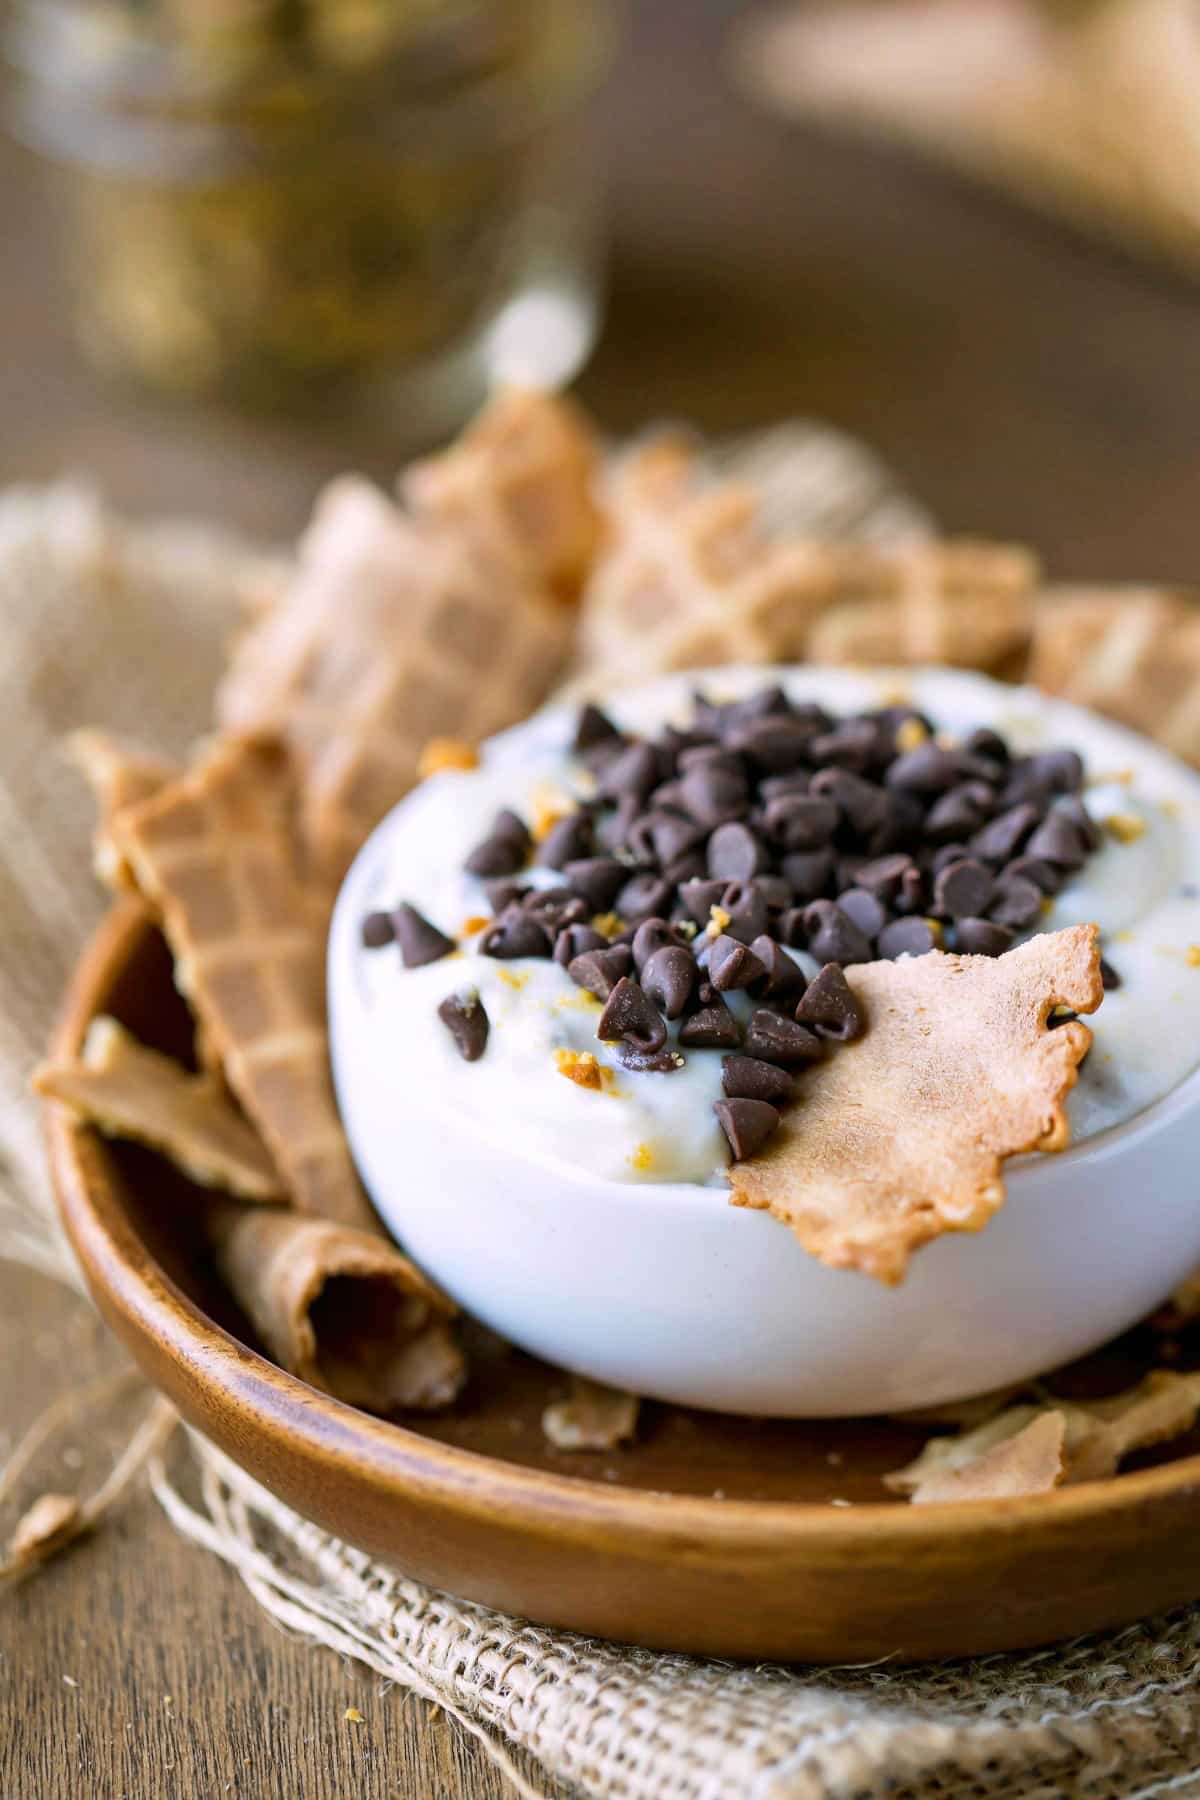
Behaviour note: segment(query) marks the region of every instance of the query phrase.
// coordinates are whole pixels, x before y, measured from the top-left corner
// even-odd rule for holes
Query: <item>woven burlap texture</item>
[[[154,1466],[155,1491],[175,1526],[235,1568],[260,1604],[291,1631],[358,1659],[383,1677],[445,1706],[506,1766],[520,1792],[537,1792],[507,1760],[506,1744],[530,1753],[553,1790],[630,1800],[856,1800],[861,1796],[1087,1796],[1108,1800],[1200,1793],[1200,1613],[1193,1612],[1049,1651],[913,1669],[889,1665],[817,1669],[749,1668],[650,1653],[543,1630],[433,1592],[371,1561],[286,1508],[204,1441],[189,1435],[187,1451]],[[101,908],[88,868],[89,803],[56,746],[64,730],[84,722],[135,732],[161,748],[180,750],[207,725],[210,690],[237,613],[236,588],[255,571],[256,554],[214,533],[177,526],[135,529],[113,521],[85,491],[64,487],[0,495],[0,824],[5,844],[0,889],[0,1253],[76,1280],[50,1219],[37,1126],[25,1086],[81,940]],[[774,439],[770,466],[789,510],[838,530],[920,527],[920,515],[887,489],[877,466],[831,435],[794,430]]]

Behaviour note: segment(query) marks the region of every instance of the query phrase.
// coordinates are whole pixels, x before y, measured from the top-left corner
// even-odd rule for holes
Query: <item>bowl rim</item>
[[[909,1551],[952,1536],[963,1545],[1009,1534],[1052,1516],[1057,1524],[1130,1514],[1200,1486],[1200,1453],[1123,1476],[1056,1489],[1050,1494],[977,1503],[942,1502],[916,1507],[878,1500],[839,1509],[812,1502],[731,1500],[674,1492],[656,1492],[533,1468],[441,1442],[403,1425],[376,1419],[308,1386],[247,1347],[211,1319],[175,1285],[134,1231],[98,1132],[53,1102],[43,1102],[42,1113],[59,1217],[104,1315],[118,1314],[135,1358],[141,1341],[153,1337],[180,1369],[169,1395],[187,1416],[189,1395],[201,1388],[266,1439],[286,1435],[301,1455],[328,1467],[332,1458],[346,1474],[478,1521],[493,1517],[529,1535],[595,1539],[597,1530],[650,1550],[678,1552],[681,1532],[730,1553],[829,1544],[841,1550],[886,1538]],[[73,1055],[119,972],[156,924],[140,901],[124,898],[111,909],[87,944],[71,979],[50,1048],[55,1056]]]

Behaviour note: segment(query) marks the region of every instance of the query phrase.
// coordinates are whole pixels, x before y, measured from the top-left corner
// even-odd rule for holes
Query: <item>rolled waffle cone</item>
[[[235,732],[277,731],[295,756],[301,785],[300,830],[316,878],[332,890],[374,825],[417,779],[421,748],[434,736],[477,740],[525,716],[545,698],[565,659],[573,626],[571,614],[532,586],[528,578],[456,526],[408,516],[365,480],[345,477],[326,490],[301,545],[298,568],[288,594],[248,631],[236,648],[216,702],[219,725]]]
[[[374,1221],[355,1173],[332,1091],[326,1030],[324,963],[327,907],[299,877],[290,827],[293,792],[288,760],[276,746],[233,739],[220,743],[205,758],[149,800],[116,816],[109,829],[115,844],[159,918],[175,959],[176,983],[188,1000],[233,1092],[264,1138],[298,1208],[328,1219],[369,1228]]]
[[[411,466],[402,479],[402,493],[416,512],[486,538],[493,552],[505,558],[534,585],[567,600],[577,598],[597,547],[602,521],[596,498],[597,456],[592,430],[579,411],[559,397],[514,389],[501,392],[448,451]]]
[[[695,454],[680,440],[663,439],[631,454],[614,473],[610,495],[611,543],[588,584],[581,622],[581,646],[587,674],[649,673],[692,666],[801,660],[900,663],[947,661],[976,668],[998,668],[1028,642],[1037,567],[1031,553],[1014,546],[969,542],[914,541],[876,547],[829,543],[796,536],[770,537],[763,531],[756,494],[738,484],[704,485]]]
[[[1028,678],[1042,689],[1099,711],[1147,735],[1185,759],[1200,766],[1200,602],[1182,593],[1152,588],[1118,587],[1100,588],[1060,587],[1047,590],[1037,605]]]

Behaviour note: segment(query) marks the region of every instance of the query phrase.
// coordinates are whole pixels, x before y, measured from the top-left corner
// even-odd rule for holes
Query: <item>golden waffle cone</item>
[[[610,542],[586,588],[580,631],[581,656],[588,672],[646,674],[707,663],[783,661],[800,652],[810,618],[828,603],[833,591],[835,562],[828,547],[813,541],[770,542],[762,531],[754,490],[734,483],[705,487],[693,449],[679,438],[663,437],[629,454],[614,469],[609,494]]]
[[[502,559],[447,524],[412,519],[361,478],[343,478],[325,490],[301,546],[298,568],[287,596],[241,639],[217,698],[218,723],[235,733],[277,729],[295,756],[302,788],[300,830],[315,873],[324,886],[335,887],[370,830],[417,779],[421,748],[436,735],[475,741],[525,716],[545,698],[565,659],[572,627],[571,614],[537,592]]]
[[[813,623],[805,648],[808,659],[817,662],[908,665],[942,663],[973,669],[997,670],[1025,650],[1030,637],[1038,564],[1032,553],[1020,546],[963,540],[929,541],[882,548],[838,547],[837,596]]]
[[[680,440],[662,439],[634,453],[617,468],[610,493],[611,543],[588,584],[580,628],[586,672],[642,674],[706,664],[808,660],[897,663],[943,661],[995,669],[1028,641],[1037,567],[1032,555],[1019,547],[968,542],[915,542],[880,548],[828,543],[801,537],[770,538],[763,532],[755,493],[736,484],[704,486],[694,453]]]
[[[298,1207],[329,1219],[370,1229],[374,1221],[355,1174],[333,1095],[326,1034],[324,958],[327,908],[299,878],[290,830],[293,784],[285,755],[270,744],[225,740],[178,780],[112,822],[112,837],[146,898],[157,911],[175,959],[176,983],[187,998],[236,1098],[265,1141]]]
[[[500,393],[447,452],[410,466],[401,481],[402,493],[415,512],[480,535],[534,585],[567,600],[577,597],[595,554],[602,525],[596,498],[597,456],[592,430],[580,412],[562,398],[514,389]]]
[[[1101,712],[1149,736],[1182,757],[1200,766],[1200,605],[1184,594],[1160,589],[1123,587],[1100,588],[1064,587],[1048,589],[1038,602],[1028,678],[1040,688]]]

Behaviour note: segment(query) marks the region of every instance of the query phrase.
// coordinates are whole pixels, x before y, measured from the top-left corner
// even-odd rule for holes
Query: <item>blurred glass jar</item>
[[[97,366],[158,390],[279,407],[355,399],[403,416],[415,436],[464,414],[496,378],[547,385],[568,379],[587,356],[596,330],[601,259],[598,179],[581,132],[583,104],[607,68],[612,15],[600,0],[26,0],[15,8],[8,38],[14,128],[53,168],[79,337]]]

